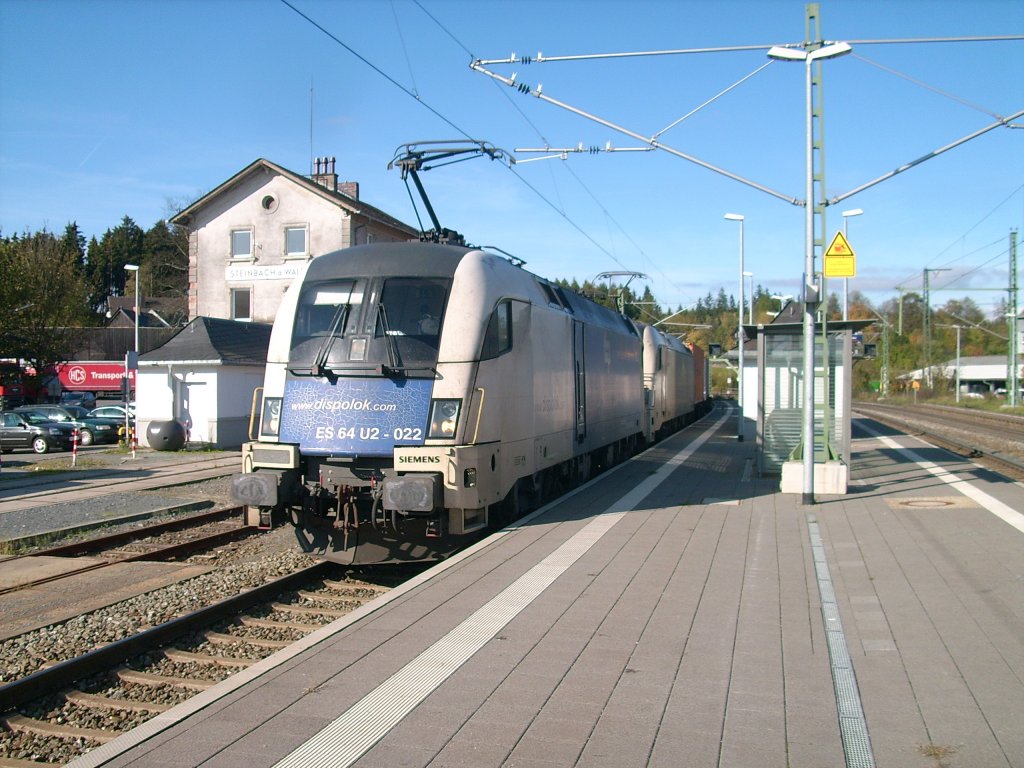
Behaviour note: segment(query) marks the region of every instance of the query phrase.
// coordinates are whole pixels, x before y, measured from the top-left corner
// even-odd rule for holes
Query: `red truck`
[[[34,392],[29,393],[26,381],[26,372],[18,363],[10,361],[0,361],[0,410],[7,410],[25,404],[30,399],[34,399]],[[30,393],[33,397],[29,398]]]
[[[55,366],[61,386],[64,391],[78,391],[98,393],[121,393],[121,382],[125,374],[125,366],[123,362],[72,361]],[[128,370],[129,386],[133,392],[135,388],[135,370]]]

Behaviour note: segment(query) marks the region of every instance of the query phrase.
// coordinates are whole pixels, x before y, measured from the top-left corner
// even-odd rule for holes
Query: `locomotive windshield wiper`
[[[314,359],[310,369],[310,374],[316,376],[322,376],[329,375],[330,371],[325,365],[334,342],[337,338],[337,330],[342,326],[347,314],[349,307],[348,305],[339,305],[334,315],[326,337],[322,343]]]
[[[383,369],[385,370],[400,371],[397,346],[394,340],[387,317],[387,313],[385,308],[383,302],[378,302],[377,306],[378,310],[378,314],[384,333],[389,362]]]

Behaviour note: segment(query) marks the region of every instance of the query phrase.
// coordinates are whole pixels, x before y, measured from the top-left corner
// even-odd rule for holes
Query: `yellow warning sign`
[[[856,277],[856,255],[841,231],[837,232],[824,255],[824,274],[825,278],[838,277]]]

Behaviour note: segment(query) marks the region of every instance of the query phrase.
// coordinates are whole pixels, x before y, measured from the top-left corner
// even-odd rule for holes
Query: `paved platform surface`
[[[498,535],[329,627],[71,765],[235,767],[286,766],[494,766],[550,768],[554,766],[861,766],[938,768],[1024,766],[1024,518],[1024,488],[917,441],[855,418],[851,493],[803,506],[798,496],[778,493],[778,479],[753,476],[754,441],[736,442],[734,423],[718,412],[532,518]]]

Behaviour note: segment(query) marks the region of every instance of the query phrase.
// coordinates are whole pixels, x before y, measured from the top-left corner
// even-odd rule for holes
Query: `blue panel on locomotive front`
[[[334,384],[321,380],[291,379],[286,383],[282,408],[280,438],[282,442],[299,444],[303,453],[313,455],[346,454],[369,456],[391,456],[396,445],[423,445],[425,436],[433,379],[338,378]]]

